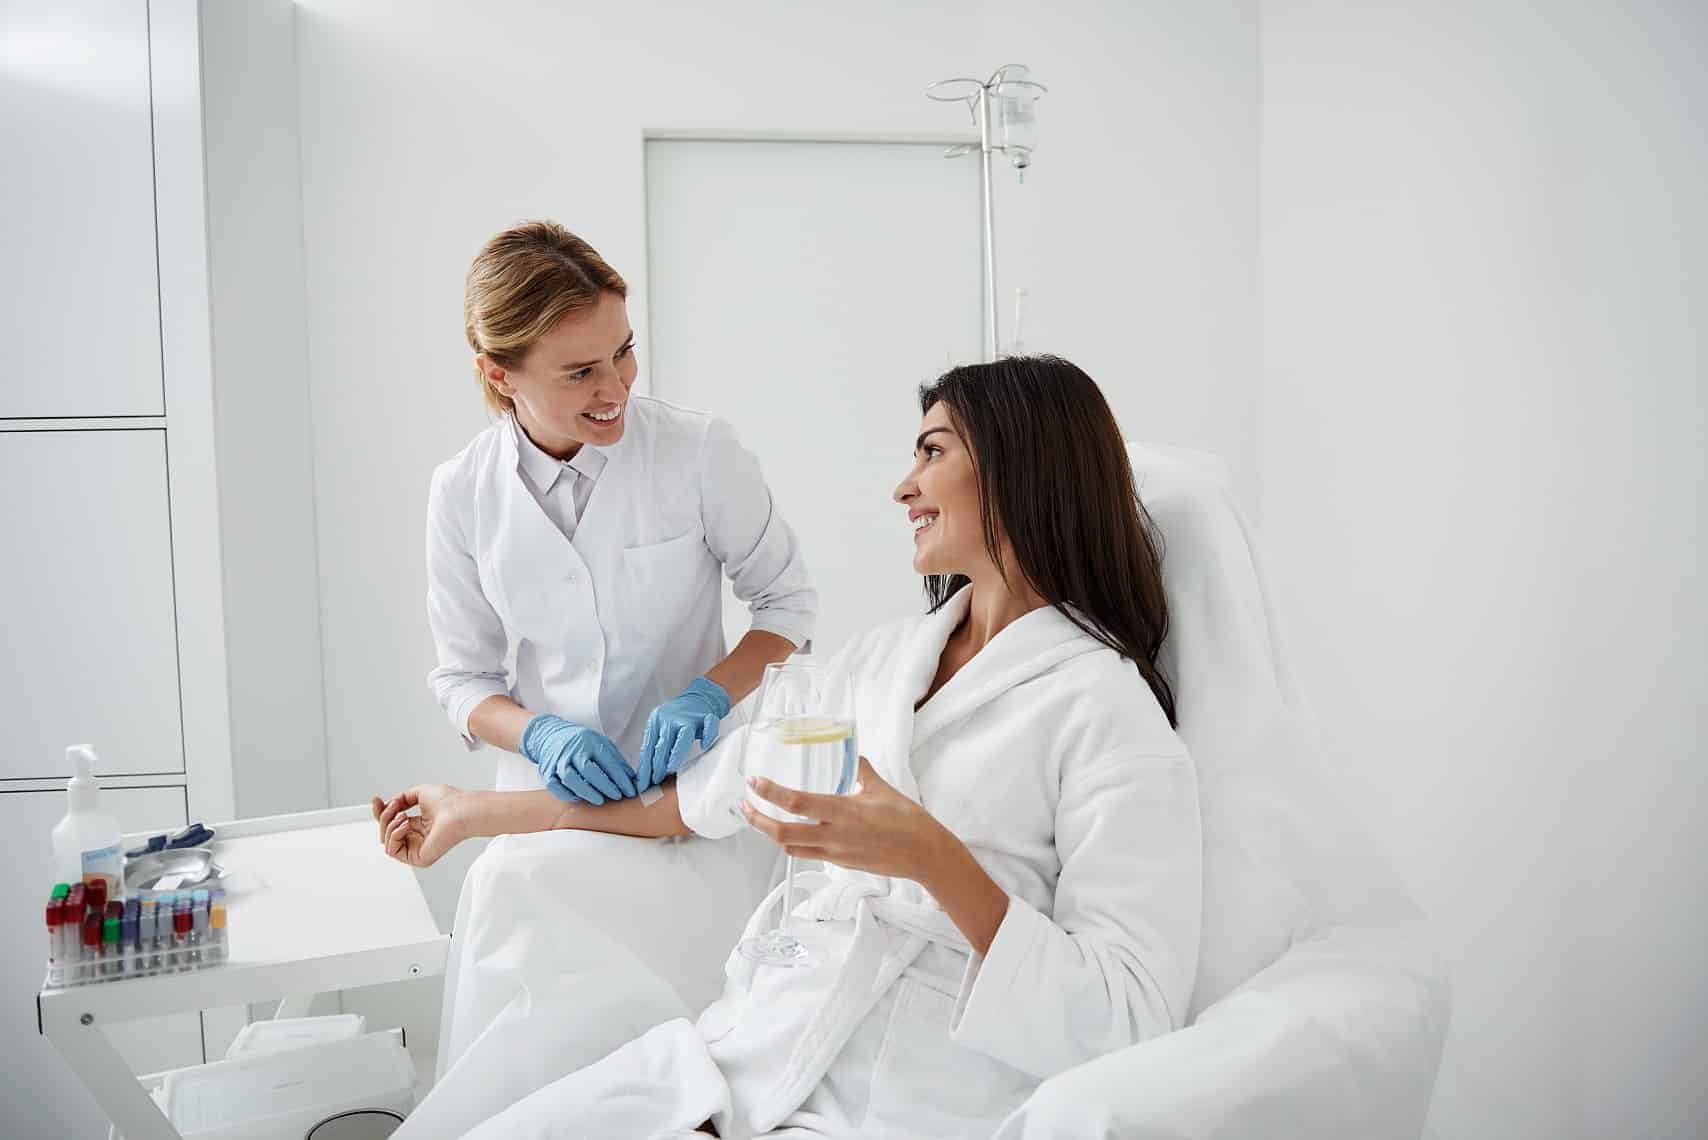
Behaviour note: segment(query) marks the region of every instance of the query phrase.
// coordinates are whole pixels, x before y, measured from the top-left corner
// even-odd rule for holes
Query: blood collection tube
[[[57,967],[61,961],[64,912],[62,900],[51,897],[46,906],[45,916],[48,935],[48,945],[47,964],[50,971]]]
[[[131,975],[138,973],[141,963],[139,955],[140,902],[133,897],[125,902],[121,933],[122,945],[126,974]]]
[[[84,950],[82,931],[85,919],[86,905],[85,885],[79,882],[71,884],[65,903],[66,947],[67,977],[68,981],[80,973],[80,966]]]
[[[85,882],[87,905],[98,913],[104,913],[105,908],[108,901],[108,884],[105,877],[97,877]]]
[[[99,915],[91,912],[85,915],[82,924],[82,942],[77,976],[79,980],[87,980],[99,975],[102,921]]]
[[[211,903],[210,892],[206,889],[198,889],[193,892],[194,908],[194,923],[195,941],[198,947],[195,957],[198,962],[212,961],[212,957],[208,952],[211,946]]]
[[[227,954],[227,913],[223,900],[215,899],[210,907],[210,930],[216,960],[224,960]]]
[[[155,950],[153,962],[156,968],[166,969],[170,967],[169,953],[172,947],[172,930],[173,912],[172,895],[164,894],[158,900],[154,929],[155,933]]]
[[[114,917],[107,917],[103,923],[102,949],[103,963],[102,974],[111,976],[122,973],[122,961],[120,945],[121,919]]]
[[[57,883],[50,894],[50,905],[57,909],[59,916],[59,921],[56,927],[50,927],[49,955],[51,962],[63,966],[70,956],[67,951],[70,944],[66,938],[66,923],[69,919],[70,913],[67,903],[69,892],[69,883]]]
[[[156,909],[156,902],[152,897],[145,895],[139,900],[138,934],[138,947],[139,967],[148,971],[154,964],[154,949]]]
[[[124,907],[122,902],[110,899],[105,906],[103,926],[103,954],[106,959],[106,974],[120,974],[122,966],[122,946],[120,940],[122,933],[122,920]]]
[[[81,912],[72,908],[69,885],[62,883],[55,886],[53,896],[60,906],[61,920],[58,948],[56,955],[59,964],[62,968],[77,957],[77,944],[80,938]]]
[[[72,909],[65,904],[65,899],[53,899],[48,905],[48,962],[59,969],[65,969],[65,964],[76,955],[67,954],[68,941],[65,937],[65,925],[72,920]]]
[[[175,952],[173,962],[176,969],[181,970],[189,969],[189,943],[192,926],[192,918],[191,901],[186,892],[181,892],[174,906],[172,947]]]

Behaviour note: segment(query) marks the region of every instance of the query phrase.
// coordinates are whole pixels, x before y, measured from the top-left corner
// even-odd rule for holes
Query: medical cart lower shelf
[[[444,973],[449,939],[438,931],[412,870],[384,856],[366,805],[218,824],[214,858],[226,872],[232,916],[229,958],[224,964],[188,973],[165,974],[43,991],[38,995],[39,1028],[66,1059],[126,1140],[182,1140],[111,1044],[103,1028],[116,1022],[285,997],[293,1009],[315,994]]]

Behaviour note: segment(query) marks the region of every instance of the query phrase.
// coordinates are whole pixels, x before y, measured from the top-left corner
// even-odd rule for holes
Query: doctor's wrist
[[[694,679],[688,686],[686,692],[698,695],[709,701],[720,718],[728,716],[733,704],[730,694],[720,685],[708,676],[701,676]]]
[[[493,695],[483,700],[469,713],[466,726],[469,733],[483,742],[514,752],[521,752],[521,736],[535,715],[506,695]]]

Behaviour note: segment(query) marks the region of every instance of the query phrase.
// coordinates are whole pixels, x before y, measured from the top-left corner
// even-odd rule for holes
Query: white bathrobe
[[[948,826],[1010,898],[989,953],[981,957],[919,884],[827,866],[790,925],[822,963],[807,970],[758,967],[731,953],[725,992],[693,1025],[674,1020],[492,1117],[476,1134],[495,1136],[664,1136],[713,1118],[724,1137],[986,1136],[1045,1079],[1100,1055],[1181,1027],[1192,992],[1200,929],[1201,853],[1196,783],[1190,759],[1135,668],[1050,607],[1032,612],[1005,628],[918,711],[949,635],[965,614],[970,594],[964,590],[936,614],[886,626],[849,646],[834,660],[854,681],[859,747],[882,776]],[[745,825],[734,809],[743,794],[740,730],[681,773],[677,784],[683,820],[703,837],[729,836]],[[775,922],[769,902],[753,913],[749,935]]]

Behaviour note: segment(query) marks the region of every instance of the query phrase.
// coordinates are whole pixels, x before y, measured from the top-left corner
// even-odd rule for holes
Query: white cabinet
[[[73,5],[41,0],[0,0],[0,177],[0,379],[0,419],[163,414],[164,409],[156,247],[147,0],[81,0]]]
[[[61,1137],[95,1140],[106,1135],[106,1117],[54,1048],[38,1034],[35,995],[42,980],[45,949],[44,904],[54,878],[49,835],[67,806],[64,791],[0,792],[0,833],[15,840],[7,846],[8,873],[0,878],[0,912],[10,916],[17,930],[0,941],[0,1055],[5,1057],[4,1121],[0,1131],[14,1137]],[[108,1032],[120,1053],[138,1074],[202,1062],[201,1018],[192,1013],[114,1025]],[[187,823],[184,788],[174,787],[105,788],[101,800],[126,832],[175,828]]]
[[[62,754],[69,743],[94,744],[103,762],[98,774],[183,772],[170,513],[167,493],[166,432],[155,430],[0,431],[0,534],[6,535],[7,555],[0,559],[0,624],[4,629],[5,653],[0,659],[0,722],[8,725],[8,739],[0,751],[0,780],[70,774]]]
[[[104,1136],[100,1113],[38,1036],[32,995],[39,984],[50,831],[64,805],[64,747],[85,740],[98,748],[111,806],[127,829],[160,829],[196,817],[213,824],[234,818],[233,723],[241,724],[257,771],[309,774],[251,781],[262,793],[248,813],[323,806],[325,784],[303,324],[293,6],[289,0],[220,4],[194,0],[0,0],[0,388],[0,725],[0,841],[15,922],[0,938],[1,1136]],[[148,1072],[201,1060],[202,1020],[191,1015],[112,1032],[120,1053]]]

